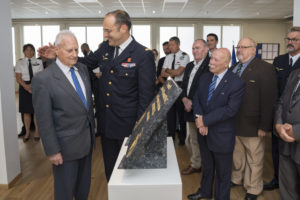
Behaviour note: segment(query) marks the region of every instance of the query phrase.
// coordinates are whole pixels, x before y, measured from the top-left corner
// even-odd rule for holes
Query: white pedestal
[[[118,169],[119,164],[121,160],[125,154],[127,149],[124,145],[127,139],[127,137],[124,141],[115,166],[108,185],[108,199],[111,200],[168,200],[182,200],[182,183],[179,170],[177,161],[173,142],[171,137],[167,137],[167,168],[161,169]]]

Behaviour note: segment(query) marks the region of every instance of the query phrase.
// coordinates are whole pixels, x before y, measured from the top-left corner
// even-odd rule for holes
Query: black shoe
[[[268,191],[272,190],[280,188],[279,187],[278,180],[277,182],[274,178],[271,182],[264,184],[263,190],[270,190]]]
[[[257,199],[257,195],[252,194],[248,193],[247,192],[244,200],[256,200]]]
[[[183,146],[185,145],[185,141],[179,141],[178,145]]]
[[[18,137],[23,137],[26,133],[26,132],[23,128],[20,133],[19,132]]]
[[[201,191],[201,189],[198,189],[198,191],[196,193],[188,195],[187,198],[190,200],[199,200],[204,198],[207,199],[211,199],[211,197],[208,197],[204,195]]]

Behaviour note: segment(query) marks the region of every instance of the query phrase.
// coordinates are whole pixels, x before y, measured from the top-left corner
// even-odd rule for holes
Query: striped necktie
[[[239,63],[236,73],[236,75],[240,77],[241,75],[241,70],[243,65],[241,64],[243,63]]]
[[[209,84],[209,89],[207,101],[207,106],[211,98],[216,86],[216,82],[218,77],[216,74],[213,78],[213,79],[210,85]]]
[[[88,109],[87,102],[81,87],[76,75],[73,67],[71,68],[70,69],[71,75],[73,80],[74,86],[75,84],[76,91],[83,103],[86,109]]]

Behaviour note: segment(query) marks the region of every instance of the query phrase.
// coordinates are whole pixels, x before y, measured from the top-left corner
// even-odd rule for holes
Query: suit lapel
[[[298,87],[296,86],[300,87],[300,84],[299,86],[298,86],[299,80],[300,82],[300,74],[298,74],[297,78],[296,78],[294,86],[292,92],[290,100],[290,106],[293,107],[296,103],[297,102],[300,100],[300,95],[298,95],[294,102],[292,101],[294,93],[296,90],[297,88]]]
[[[55,65],[53,67],[53,71],[54,77],[58,80],[57,82],[63,90],[65,90],[72,98],[73,99],[78,103],[85,109],[84,105],[82,101],[77,93],[75,89],[64,74],[63,73],[57,65],[55,62]]]
[[[227,85],[228,81],[229,77],[230,78],[229,76],[230,74],[228,70],[225,75],[224,75],[222,79],[219,83],[217,87],[215,89],[212,95],[210,102],[216,97],[218,96],[218,95],[221,91],[224,86]]]
[[[251,73],[251,71],[253,71],[254,66],[255,68],[255,64],[254,64],[256,59],[258,58],[254,58],[248,65],[244,71],[243,72],[241,76],[242,80],[246,80],[249,73]]]

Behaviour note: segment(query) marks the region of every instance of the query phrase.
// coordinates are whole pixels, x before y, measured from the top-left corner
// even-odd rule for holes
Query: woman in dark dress
[[[19,84],[19,112],[24,114],[24,122],[26,133],[23,139],[24,143],[28,141],[30,137],[30,133],[31,115],[34,114],[32,99],[31,80],[34,75],[43,70],[43,65],[42,61],[34,57],[35,53],[35,47],[31,44],[25,44],[23,47],[23,51],[25,58],[19,60],[16,65],[15,70],[16,75],[16,79]],[[39,137],[38,130],[36,123],[35,114],[34,117],[35,130],[34,139],[35,141],[39,141]]]

